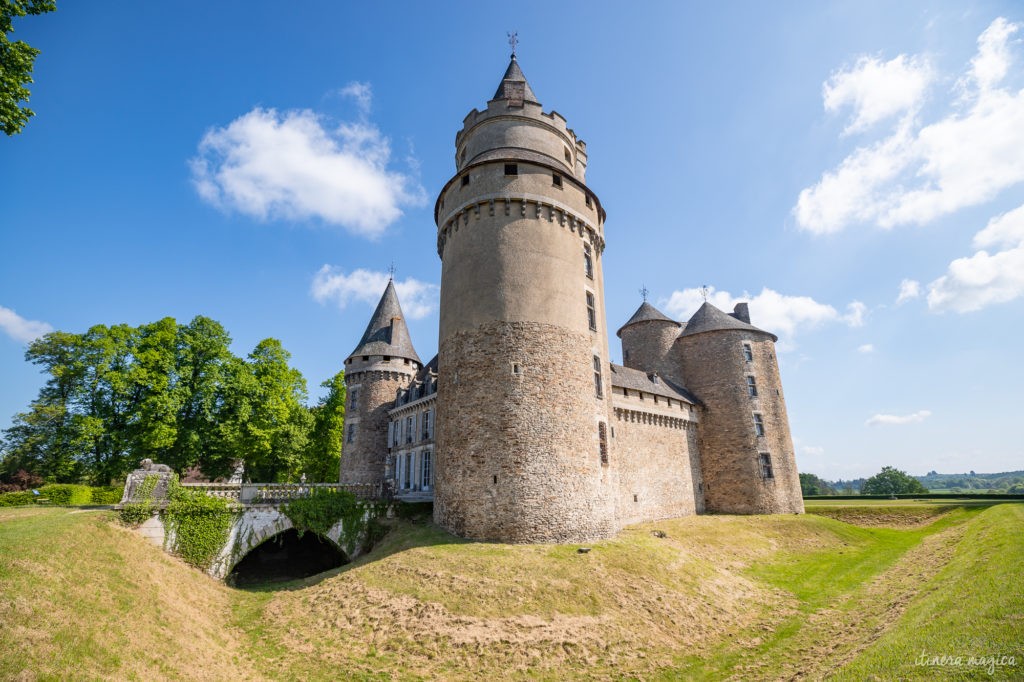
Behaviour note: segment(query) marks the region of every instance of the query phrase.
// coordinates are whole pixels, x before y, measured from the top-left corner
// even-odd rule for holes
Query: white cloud
[[[779,335],[783,347],[788,346],[797,332],[831,322],[842,322],[852,327],[862,326],[866,308],[860,301],[848,303],[846,315],[841,314],[831,305],[820,303],[807,296],[788,296],[765,287],[758,295],[752,297],[747,293],[735,297],[727,291],[719,291],[712,287],[708,287],[708,301],[720,309],[728,312],[732,311],[736,303],[744,301],[749,303],[752,325]],[[704,301],[702,290],[697,288],[674,291],[668,299],[662,303],[667,313],[684,321],[690,317]]]
[[[858,347],[857,349],[858,353],[867,354],[873,353],[875,349],[873,344],[867,343],[869,344],[864,344]]]
[[[38,338],[53,331],[53,327],[46,322],[24,319],[13,310],[0,305],[0,329],[16,342],[29,343]]]
[[[823,447],[817,446],[802,446],[800,449],[801,453],[804,454],[814,456],[819,456],[823,455],[825,451]]]
[[[920,422],[931,416],[931,411],[927,410],[922,410],[906,415],[876,414],[869,418],[865,423],[867,426],[884,425],[900,425]]]
[[[920,297],[921,293],[921,289],[920,282],[910,279],[905,279],[901,281],[898,297],[895,304],[900,305],[910,300]]]
[[[929,284],[927,302],[932,311],[952,311],[960,313],[975,311],[991,305],[1011,301],[1024,295],[1024,205],[991,219],[985,228],[976,234],[973,241],[974,247],[980,249],[970,256],[957,259],[951,262],[945,274]],[[1004,248],[992,254],[982,247]]]
[[[793,211],[799,228],[818,234],[837,232],[856,223],[874,223],[886,229],[905,224],[925,224],[960,209],[988,202],[1004,189],[1024,182],[1024,133],[1024,91],[1014,92],[1001,84],[1013,61],[1009,41],[1020,26],[999,18],[978,39],[978,50],[958,88],[960,97],[951,98],[949,114],[931,124],[922,125],[915,114],[902,116],[892,135],[854,150],[833,170],[824,173],[818,183],[801,191]],[[896,111],[886,79],[860,77],[857,88],[880,87],[878,94],[862,94],[850,84],[836,90],[845,80],[834,77],[832,101],[853,103],[858,110],[852,125],[878,120],[873,112]],[[880,102],[867,107],[860,102]]]
[[[402,215],[402,206],[419,205],[425,201],[425,192],[413,176],[389,169],[390,142],[377,128],[364,119],[370,103],[369,85],[352,83],[342,92],[355,98],[364,115],[361,120],[333,125],[312,110],[279,111],[257,108],[221,128],[210,129],[199,144],[197,154],[190,162],[193,182],[202,200],[227,211],[235,211],[258,219],[319,220],[367,237],[377,237]]]
[[[311,287],[311,296],[321,304],[333,300],[340,309],[344,309],[351,301],[360,301],[375,307],[385,290],[390,274],[362,269],[357,269],[348,274],[339,268],[325,264],[315,275]],[[437,308],[440,289],[438,285],[420,281],[413,278],[403,280],[395,280],[395,286],[403,312],[410,319],[420,319],[429,315]]]
[[[919,109],[927,88],[932,79],[932,70],[925,60],[900,55],[887,62],[866,56],[859,58],[853,68],[836,72],[823,87],[824,106],[827,111],[834,112],[850,104],[853,108],[852,119],[843,134],[861,131],[878,122],[904,112],[915,112]]]
[[[370,112],[372,104],[372,89],[370,83],[356,82],[351,82],[338,91],[341,96],[346,97],[350,97],[354,99],[360,112],[363,116],[367,116]]]

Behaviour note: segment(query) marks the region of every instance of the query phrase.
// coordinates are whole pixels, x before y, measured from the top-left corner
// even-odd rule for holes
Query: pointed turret
[[[654,321],[668,322],[677,327],[681,327],[682,324],[670,318],[664,314],[645,300],[640,306],[629,320],[618,330],[617,334],[621,339],[623,330],[630,326],[641,322]]]
[[[515,54],[513,54],[508,67],[494,95],[493,100],[509,100],[511,105],[517,102],[521,105],[523,101],[539,103],[526,78],[518,64]]]
[[[727,314],[706,301],[694,314],[686,324],[680,336],[685,337],[711,331],[734,330],[741,330],[757,332],[770,336],[775,341],[779,340],[777,336],[754,326],[734,315]],[[738,304],[737,308],[744,310]],[[749,320],[749,314],[745,315]]]
[[[358,345],[349,357],[381,355],[408,359],[420,363],[420,360],[414,349],[394,285],[393,280],[389,280],[388,284]]]

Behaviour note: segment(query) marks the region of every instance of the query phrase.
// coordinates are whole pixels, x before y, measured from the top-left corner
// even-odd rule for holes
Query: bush
[[[36,496],[30,491],[20,491],[14,492],[0,493],[0,507],[7,507],[29,505],[34,504]]]
[[[91,498],[90,503],[94,505],[111,505],[119,503],[123,495],[123,486],[106,486],[102,487],[95,487],[91,488]]]
[[[50,484],[39,489],[40,497],[44,497],[48,499],[50,504],[58,506],[78,506],[92,504],[92,490],[89,486],[72,484]]]
[[[226,543],[234,515],[225,499],[212,496],[201,490],[189,490],[173,485],[170,500],[165,511],[165,520],[173,533],[175,545],[173,549],[186,562],[205,571]]]

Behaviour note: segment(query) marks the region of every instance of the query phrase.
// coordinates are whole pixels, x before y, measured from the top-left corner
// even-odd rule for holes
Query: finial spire
[[[394,275],[396,271],[396,267],[393,261],[392,261],[388,269],[389,275],[389,281],[393,281],[394,279]]]
[[[517,31],[510,31],[512,32],[507,32],[508,42],[511,48],[511,58],[516,60],[516,50],[518,43],[518,35]]]
[[[644,302],[647,302],[648,298],[649,291],[645,285],[642,285],[641,290],[640,288],[639,292],[641,295]]]
[[[707,302],[708,298],[709,290],[706,284],[701,287],[701,291],[704,301]]]

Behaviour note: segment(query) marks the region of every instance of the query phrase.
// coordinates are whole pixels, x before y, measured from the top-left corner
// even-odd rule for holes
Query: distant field
[[[808,515],[765,517],[700,516],[635,526],[581,554],[576,547],[463,542],[428,524],[399,522],[374,552],[347,566],[303,582],[251,591],[234,590],[211,580],[118,526],[110,513],[33,508],[0,511],[0,679],[473,679],[935,679],[1024,680],[1024,503],[845,501],[807,503]],[[968,656],[994,657],[969,664]]]

